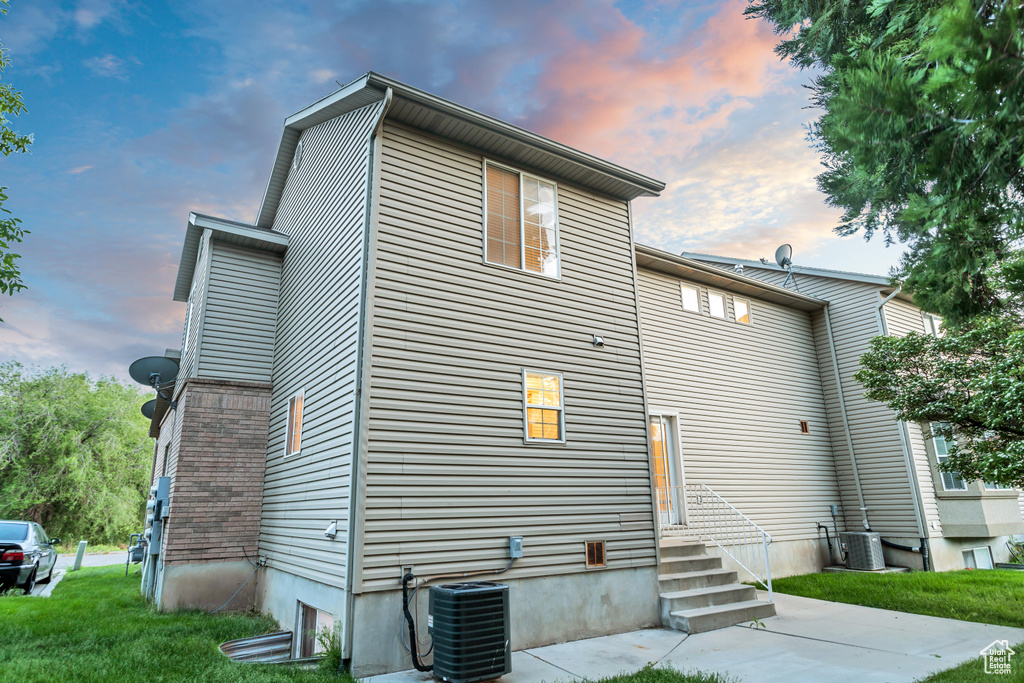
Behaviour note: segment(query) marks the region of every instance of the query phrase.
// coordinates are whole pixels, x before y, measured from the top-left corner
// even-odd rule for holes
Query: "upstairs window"
[[[558,250],[558,227],[556,197],[556,186],[552,183],[503,167],[489,163],[485,164],[485,258],[487,262],[556,278],[560,277],[560,262]]]
[[[746,324],[750,324],[751,321],[750,316],[750,310],[749,303],[743,300],[737,299],[733,299],[735,318],[736,322]]]
[[[524,389],[526,428],[526,441],[564,442],[564,423],[562,393],[562,375],[524,371]]]
[[[941,474],[943,489],[947,491],[963,491],[967,490],[967,485],[959,473],[942,471]],[[936,455],[937,461],[940,465],[948,459],[949,451],[949,445],[946,439],[935,432],[933,426],[932,431],[932,440]]]
[[[684,310],[697,313],[701,313],[700,297],[700,293],[697,288],[686,284],[681,284],[681,289],[682,305]]]
[[[286,429],[286,444],[285,455],[293,455],[299,453],[301,446],[302,418],[303,418],[303,392],[299,392],[289,400],[289,404]]]
[[[726,319],[726,311],[725,296],[718,293],[708,292],[709,312],[711,316]]]

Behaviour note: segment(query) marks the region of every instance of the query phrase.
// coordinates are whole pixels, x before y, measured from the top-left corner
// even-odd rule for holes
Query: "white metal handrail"
[[[773,601],[773,593],[769,557],[769,548],[772,536],[705,484],[689,484],[682,486],[667,487],[656,489],[662,531],[681,532],[712,541],[768,591],[769,601]]]

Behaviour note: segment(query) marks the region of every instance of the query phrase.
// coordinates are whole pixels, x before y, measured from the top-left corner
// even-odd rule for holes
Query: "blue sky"
[[[189,210],[251,222],[261,201],[284,117],[372,69],[666,181],[665,195],[633,205],[638,241],[671,250],[691,250],[753,258],[771,255],[778,243],[792,242],[798,264],[885,274],[898,258],[900,249],[831,233],[839,215],[814,188],[820,162],[805,138],[808,74],[795,71],[771,54],[775,39],[765,25],[742,18],[743,0],[699,2],[589,0],[497,2],[476,1],[274,2],[231,0],[165,3],[122,0],[12,0],[9,15],[0,18],[0,38],[14,62],[3,77],[23,93],[30,112],[14,122],[17,130],[36,135],[31,154],[0,160],[0,184],[9,186],[7,207],[32,231],[20,251],[28,290],[0,301],[0,357],[124,377],[130,360],[178,345],[184,307],[170,299]]]

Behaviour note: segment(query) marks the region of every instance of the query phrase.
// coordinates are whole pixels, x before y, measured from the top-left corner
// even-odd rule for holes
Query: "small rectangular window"
[[[714,292],[708,292],[709,312],[711,316],[721,318],[726,318],[725,296]]]
[[[810,434],[809,427],[809,423],[805,420],[800,420],[800,429],[802,434]]]
[[[968,549],[963,551],[964,564],[966,569],[993,569],[993,563],[990,549],[986,547]]]
[[[962,491],[967,490],[967,486],[959,473],[942,471],[941,474],[943,489],[947,491]],[[934,431],[934,426],[932,429],[932,441],[935,451],[938,464],[944,463],[948,459],[949,449],[949,445],[945,438]]]
[[[330,643],[325,641],[336,637],[334,630],[334,619],[333,615],[300,602],[300,620],[299,657],[310,657],[325,652]]]
[[[751,323],[750,314],[750,307],[748,302],[740,299],[734,299],[734,305],[735,319],[738,323],[749,324]]]
[[[299,392],[290,399],[289,404],[286,431],[286,455],[291,455],[299,453],[301,446],[302,418],[303,418],[303,392]]]
[[[586,541],[586,567],[602,567],[606,566],[605,553],[605,541]]]
[[[923,314],[923,318],[925,327],[926,334],[938,337],[944,336],[944,332],[942,328],[942,318],[928,314]]]
[[[556,278],[561,275],[558,250],[556,188],[555,184],[486,162],[485,167],[485,258],[488,262]]]
[[[564,415],[562,393],[562,375],[524,371],[524,392],[526,441],[548,441],[559,442],[564,441]]]
[[[700,294],[698,289],[689,285],[681,284],[682,307],[686,311],[701,313],[700,298]]]

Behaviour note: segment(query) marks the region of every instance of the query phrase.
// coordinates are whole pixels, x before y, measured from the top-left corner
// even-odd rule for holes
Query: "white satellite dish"
[[[788,268],[793,264],[791,259],[793,251],[791,245],[787,244],[783,244],[775,251],[775,259],[778,265],[783,268]]]

